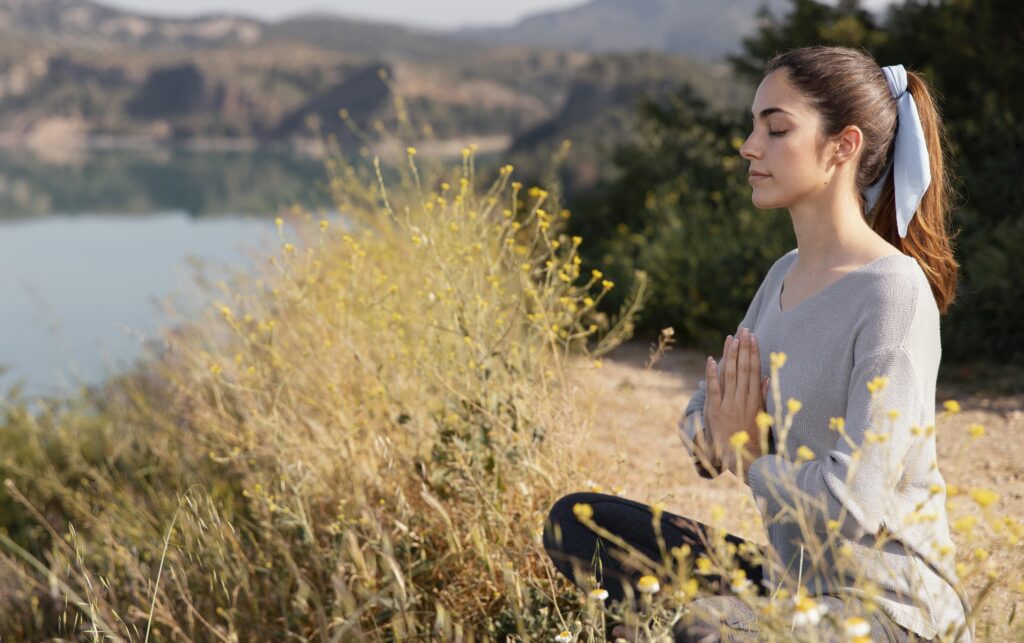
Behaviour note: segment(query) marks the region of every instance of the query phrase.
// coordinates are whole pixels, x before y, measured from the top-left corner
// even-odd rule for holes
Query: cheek
[[[821,169],[816,160],[812,142],[800,140],[795,137],[784,137],[777,141],[773,151],[774,160],[773,167],[776,172],[785,177],[789,181],[801,182],[805,180],[816,180],[821,173]]]

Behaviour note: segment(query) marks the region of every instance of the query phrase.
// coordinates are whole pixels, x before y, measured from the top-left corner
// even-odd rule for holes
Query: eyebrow
[[[796,116],[794,114],[782,108],[778,107],[770,107],[763,109],[760,113],[760,117],[763,119],[770,115],[774,113],[781,113],[786,114],[790,116]],[[755,115],[751,112],[752,117]]]

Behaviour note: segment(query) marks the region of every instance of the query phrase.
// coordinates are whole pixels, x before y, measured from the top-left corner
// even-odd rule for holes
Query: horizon
[[[328,14],[344,18],[393,24],[411,28],[446,30],[485,26],[509,26],[528,16],[546,12],[563,10],[587,4],[591,0],[515,0],[506,3],[484,4],[485,10],[480,12],[481,5],[471,0],[440,0],[429,6],[429,11],[424,11],[424,4],[411,0],[382,0],[369,6],[352,0],[315,0],[298,5],[277,0],[91,0],[97,4],[152,17],[185,18],[224,13],[274,22],[298,16],[313,14]]]
[[[484,14],[480,12],[481,5],[473,0],[439,0],[429,7],[429,12],[423,11],[424,5],[414,0],[380,0],[369,7],[354,0],[314,0],[298,6],[279,0],[92,0],[96,4],[148,16],[171,18],[188,18],[221,13],[274,22],[308,14],[326,14],[349,19],[392,24],[408,28],[445,31],[471,27],[501,27],[512,26],[527,17],[552,11],[560,11],[590,4],[593,0],[515,0],[503,3],[485,4]],[[897,1],[895,0],[861,0],[863,8],[875,13]],[[836,4],[839,0],[820,0],[827,4]]]

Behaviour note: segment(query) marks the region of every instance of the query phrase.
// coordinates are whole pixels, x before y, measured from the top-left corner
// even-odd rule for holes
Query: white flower
[[[641,593],[650,594],[654,594],[660,590],[660,585],[658,580],[655,576],[649,575],[644,575],[638,580],[637,587]]]
[[[574,638],[571,633],[566,630],[564,630],[554,638],[557,643],[570,643]]]
[[[589,592],[589,596],[594,599],[599,601],[603,601],[607,599],[609,595],[606,589],[600,588],[595,588]]]
[[[854,616],[846,619],[844,624],[845,634],[852,639],[856,639],[869,636],[871,629],[870,625],[866,619],[858,616]]]
[[[795,600],[795,610],[793,624],[798,627],[817,625],[824,614],[828,612],[828,606],[823,603],[819,603],[808,597],[799,595]]]
[[[730,587],[734,593],[738,594],[748,590],[753,584],[746,576],[744,570],[740,569],[733,573]]]

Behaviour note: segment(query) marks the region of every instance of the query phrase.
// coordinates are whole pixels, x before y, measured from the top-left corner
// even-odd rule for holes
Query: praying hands
[[[769,378],[760,379],[761,365],[760,352],[756,337],[743,327],[737,337],[727,336],[720,364],[709,356],[706,365],[707,394],[705,400],[704,411],[713,450],[723,468],[731,471],[745,481],[751,461],[762,454],[760,432],[756,420],[759,411],[765,411]],[[743,452],[743,458],[737,458],[738,452]]]

